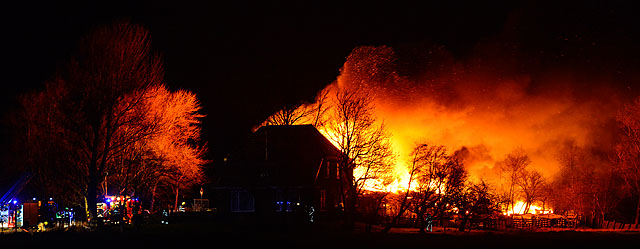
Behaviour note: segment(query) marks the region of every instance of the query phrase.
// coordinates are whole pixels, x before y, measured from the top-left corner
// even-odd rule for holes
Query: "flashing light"
[[[13,203],[14,205],[17,204],[17,200],[13,200]]]
[[[32,200],[35,201],[36,201],[36,197],[33,197]]]
[[[111,199],[110,198],[106,198],[106,202],[109,203],[111,202]]]
[[[54,199],[51,197],[50,196],[49,201],[52,201]]]

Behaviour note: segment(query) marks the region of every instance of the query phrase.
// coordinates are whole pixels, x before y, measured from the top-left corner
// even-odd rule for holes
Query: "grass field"
[[[138,230],[127,226],[122,233],[118,227],[110,227],[98,232],[69,231],[65,232],[61,231],[30,234],[22,232],[0,235],[0,248],[175,248],[341,248],[488,248],[640,248],[640,232],[584,231],[567,230],[559,231],[520,231],[498,232],[474,231],[461,233],[452,231],[443,232],[436,227],[434,233],[420,234],[411,229],[395,229],[388,233],[345,232],[338,230],[314,230],[264,231],[253,229],[238,229],[230,230],[210,224],[201,223],[197,224],[147,225]]]

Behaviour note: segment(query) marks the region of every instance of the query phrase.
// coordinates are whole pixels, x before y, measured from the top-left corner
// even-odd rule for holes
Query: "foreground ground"
[[[279,232],[254,230],[250,232],[241,229],[230,231],[223,228],[217,228],[210,224],[177,224],[173,225],[147,225],[138,230],[127,228],[122,233],[118,227],[112,227],[99,232],[51,232],[30,234],[22,232],[10,234],[0,234],[0,245],[4,248],[172,248],[324,248],[458,248],[590,248],[640,248],[640,232],[623,232],[581,231],[570,230],[560,231],[520,231],[498,232],[475,231],[462,233],[450,231],[444,233],[440,230],[427,234],[419,234],[410,229],[398,229],[386,234],[376,232],[368,233],[358,231],[349,233],[338,230],[327,231],[313,230]]]

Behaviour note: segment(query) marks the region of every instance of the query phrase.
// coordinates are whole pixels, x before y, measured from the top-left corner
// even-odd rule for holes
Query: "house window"
[[[275,193],[275,210],[276,212],[280,212],[283,211],[283,195],[282,190],[277,190]]]
[[[254,204],[254,199],[252,195],[247,191],[232,191],[231,194],[231,211],[234,212],[253,212],[255,211]]]
[[[325,210],[326,208],[326,190],[320,190],[320,208],[321,210]]]
[[[338,163],[336,163],[336,179],[340,179],[340,168]]]

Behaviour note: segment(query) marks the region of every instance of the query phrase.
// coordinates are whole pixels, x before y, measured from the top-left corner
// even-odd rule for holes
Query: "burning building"
[[[342,211],[339,184],[340,176],[338,164],[340,153],[313,125],[284,125],[280,126],[264,126],[257,130],[240,150],[229,158],[226,165],[220,170],[220,175],[224,176],[215,192],[214,207],[221,213],[228,213],[239,219],[249,218],[260,224],[275,224],[290,225],[315,223],[337,219]]]

